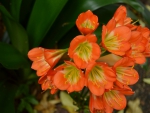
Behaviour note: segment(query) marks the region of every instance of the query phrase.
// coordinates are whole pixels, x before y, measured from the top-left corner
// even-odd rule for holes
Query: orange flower
[[[111,90],[109,91],[104,93],[103,97],[103,101],[105,106],[111,106],[109,107],[113,108],[117,110],[121,110],[125,108],[126,106],[126,99],[124,95],[119,91],[115,90]],[[107,112],[110,113],[112,112]]]
[[[76,21],[76,25],[81,33],[85,35],[93,33],[95,31],[99,24],[98,21],[98,17],[95,15],[89,10],[84,13],[81,13],[78,17]]]
[[[40,76],[46,75],[48,71],[51,67],[47,62],[45,59],[44,54],[44,48],[38,47],[39,48],[34,48],[28,52],[28,56],[31,61],[33,61],[31,68],[35,70],[37,70],[37,75]]]
[[[130,45],[128,41],[130,39],[131,35],[131,30],[127,27],[126,26],[122,26],[114,28],[116,23],[115,24],[115,20],[113,18],[108,24],[106,27],[104,24],[102,34],[102,46],[108,50],[108,51],[120,56],[124,55],[126,51],[130,49]]]
[[[113,87],[113,83],[116,79],[116,76],[113,70],[105,64],[99,62],[95,63],[97,62],[94,62],[90,63],[86,69],[85,76],[86,74],[87,82],[87,86],[92,93],[97,96],[99,96],[103,94],[105,89],[111,89]]]
[[[150,30],[146,27],[144,27],[138,26],[137,30],[140,31],[143,37],[142,43],[145,45],[145,50],[143,51],[143,55],[146,57],[150,57]]]
[[[132,93],[133,95],[132,91],[128,90],[130,89],[117,88],[115,89],[109,90],[105,90],[104,94],[100,96],[97,96],[91,93],[90,94],[89,106],[90,110],[91,113],[112,113],[113,111],[113,109],[120,110],[124,109],[126,106],[126,99],[124,95],[130,95]]]
[[[127,12],[126,7],[125,7],[121,5],[116,11],[113,17],[116,21],[116,26],[120,26],[130,24],[132,20],[131,18],[127,17]]]
[[[132,31],[131,34],[131,38],[129,40],[130,46],[131,44],[131,49],[128,51],[127,51],[125,56],[129,57],[135,60],[135,63],[140,64],[146,63],[145,62],[146,60],[144,55],[143,52],[145,49],[145,44],[143,42],[144,37],[142,37],[142,34],[138,31]]]
[[[28,56],[31,61],[33,61],[33,63],[31,67],[32,69],[37,70],[37,75],[39,76],[46,75],[49,69],[53,68],[59,60],[63,55],[66,51],[67,53],[67,49],[46,49],[39,47],[38,48],[34,48],[28,52]]]
[[[113,112],[113,108],[109,107],[111,106],[105,105],[104,106],[103,97],[101,96],[95,96],[94,94],[90,93],[90,97],[89,104],[90,112],[93,113],[112,113]]]
[[[41,76],[41,77],[38,82],[40,85],[41,83],[42,90],[45,90],[50,89],[51,90],[50,93],[53,94],[57,91],[57,89],[53,82],[54,74],[55,76],[56,71],[50,69],[46,75],[45,76]]]
[[[135,45],[137,44],[132,44],[131,47],[132,48],[128,51],[127,51],[125,56],[129,57],[135,60],[135,63],[140,64],[144,64],[146,61],[146,59],[142,51],[141,53],[140,50],[144,51],[143,50],[145,49],[143,44],[141,43],[139,44]]]
[[[67,90],[69,92],[78,91],[82,90],[83,86],[84,88],[85,83],[85,79],[83,74],[81,70],[77,68],[75,64],[73,62],[67,61],[66,60],[65,64],[63,64],[57,67],[55,70],[57,70],[57,72],[54,77],[54,83],[58,89],[63,90]]]
[[[139,76],[136,70],[134,68],[133,70],[134,62],[131,58],[125,57],[123,58],[117,62],[116,63],[113,68],[116,73],[117,77],[117,81],[121,82],[122,84],[131,85],[135,84],[138,80],[139,78]]]
[[[89,35],[84,36],[82,35],[77,36],[71,41],[70,46],[68,52],[68,53],[70,57],[71,58],[73,59],[75,63],[78,67],[78,68],[82,68],[82,69],[86,68],[89,63],[94,61],[98,59],[100,57],[100,53],[101,53],[99,45],[96,43],[97,39],[95,35],[91,34]]]

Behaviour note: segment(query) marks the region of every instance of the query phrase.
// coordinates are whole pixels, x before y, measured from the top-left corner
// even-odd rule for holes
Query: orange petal
[[[52,88],[50,92],[51,94],[55,94],[56,93],[58,89],[54,88]]]
[[[71,41],[70,46],[68,50],[68,55],[69,53],[70,58],[73,58],[74,51],[81,42],[85,41],[85,36],[81,35],[77,36]]]
[[[126,100],[125,96],[118,91],[114,90],[112,90],[108,92],[105,92],[103,97],[105,102],[111,107],[115,109],[120,110],[124,109],[126,106]]]
[[[121,51],[125,51],[125,52],[130,49],[131,44],[128,42],[122,42],[121,46],[120,44],[120,49]]]
[[[116,22],[114,18],[112,18],[107,24],[106,26],[108,31],[106,31],[110,33],[116,26]]]
[[[140,32],[138,31],[132,31],[131,33],[131,37],[129,41],[131,43],[137,44],[140,43],[141,39],[142,41],[142,36]]]
[[[135,59],[135,62],[138,64],[144,64],[146,61],[146,59],[144,55],[142,54],[140,54],[138,58],[137,56]]]
[[[90,93],[90,98],[89,105],[91,113],[96,113],[94,112],[95,110],[100,111],[104,110],[104,108],[103,101],[101,96],[95,96],[94,94]]]
[[[95,42],[93,43],[97,42],[97,38],[95,34],[88,34],[90,35],[86,35],[86,39],[90,42]]]
[[[134,60],[128,57],[125,57],[116,62],[117,63],[113,66],[115,67],[120,66],[128,67],[129,66],[133,66],[134,64]]]
[[[34,61],[38,59],[43,56],[44,49],[40,47],[36,48],[31,49],[28,53],[28,56],[31,61]]]
[[[34,61],[32,64],[31,68],[35,70],[37,70],[37,75],[40,76],[47,74],[47,73],[50,68],[49,64],[45,61],[43,60],[39,60],[41,61]]]
[[[78,80],[77,84],[75,88],[75,91],[80,91],[85,85],[85,78],[83,74],[81,74],[79,81]]]
[[[41,76],[39,80],[38,79],[38,84],[41,84],[46,80],[47,76],[45,75],[46,76]]]
[[[82,60],[78,55],[74,54],[73,58],[75,63],[76,64],[78,68],[85,69],[87,67],[88,63]]]
[[[97,96],[101,96],[104,92],[104,87],[98,86],[99,85],[92,83],[94,82],[88,81],[88,87],[91,92],[95,95]]]
[[[131,35],[131,31],[128,27],[124,26],[119,26],[121,27],[116,27],[113,31],[115,36],[116,36],[120,39],[124,41],[128,41],[130,39]]]
[[[79,80],[77,83],[78,84],[74,84],[70,85],[68,89],[67,90],[69,93],[75,91],[81,91],[85,85],[85,77],[84,79],[82,72]]]
[[[54,76],[54,83],[58,89],[62,90],[66,90],[69,86],[70,85],[66,83],[66,78],[65,80],[64,75],[62,71],[57,72]]]
[[[93,57],[90,59],[96,60],[100,57],[101,51],[99,45],[96,43],[92,43],[92,53],[91,57]]]

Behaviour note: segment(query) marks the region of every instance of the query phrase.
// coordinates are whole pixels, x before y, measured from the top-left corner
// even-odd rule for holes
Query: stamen
[[[106,81],[104,73],[102,67],[98,66],[96,66],[94,67],[93,68],[89,74],[89,80],[91,81],[99,87],[100,87],[101,82],[104,86],[107,82],[108,81]]]
[[[133,25],[137,23],[138,21],[139,23],[139,19],[132,23]]]
[[[78,45],[78,46],[75,50],[75,51],[80,58],[86,62],[88,62],[91,58],[92,51],[92,47],[90,43],[87,41],[86,41],[82,43]]]
[[[80,78],[80,71],[74,66],[70,65],[66,67],[64,71],[65,71],[65,77],[67,80],[65,82],[66,84],[67,82],[71,84],[70,85],[76,84]]]
[[[81,27],[86,28],[92,29],[93,31],[94,27],[91,22],[91,21],[87,19],[87,20],[84,21],[81,25]],[[94,21],[93,23],[95,23]]]

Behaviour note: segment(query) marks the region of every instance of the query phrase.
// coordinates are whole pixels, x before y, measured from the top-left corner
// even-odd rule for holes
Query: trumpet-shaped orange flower
[[[127,12],[126,7],[125,7],[121,5],[116,11],[113,17],[116,21],[116,26],[120,26],[130,24],[132,20],[131,18],[127,17]]]
[[[150,30],[148,28],[144,27],[138,26],[137,30],[140,31],[143,37],[142,43],[145,45],[145,50],[143,51],[143,55],[146,57],[150,57]]]
[[[91,93],[90,92],[90,97],[89,104],[90,112],[93,113],[112,113],[113,112],[113,108],[109,107],[111,106],[105,105],[104,106],[103,97],[101,96],[97,96]]]
[[[50,93],[53,94],[57,91],[57,89],[53,82],[54,74],[55,76],[56,71],[50,69],[46,75],[45,76],[41,76],[41,77],[38,82],[40,85],[41,83],[42,90],[45,90],[50,89],[51,90]]]
[[[82,71],[78,68],[76,66],[73,62],[67,61],[66,60],[65,64],[59,66],[54,70],[57,70],[57,72],[54,77],[54,83],[58,89],[63,90],[67,90],[69,92],[78,91],[82,90],[83,86],[84,88],[85,83],[85,79]]]
[[[96,43],[97,39],[95,35],[93,34],[91,34],[89,35],[84,36],[82,35],[77,36],[71,41],[70,46],[68,52],[68,53],[70,57],[71,58],[73,59],[75,63],[78,67],[83,69],[86,68],[89,63],[94,61],[98,59],[100,56],[101,51],[99,45]]]
[[[135,84],[138,80],[139,78],[139,76],[136,70],[134,68],[133,70],[134,62],[131,58],[125,57],[123,58],[117,62],[116,63],[113,68],[115,70],[117,77],[117,81],[121,82],[122,84],[131,85]]]
[[[143,52],[140,52],[141,49],[143,51],[145,49],[143,44],[141,43],[139,44],[135,45],[137,44],[131,44],[131,49],[128,51],[127,51],[125,56],[129,57],[135,60],[135,63],[140,64],[144,64],[146,60],[145,56],[144,56]]]
[[[130,40],[129,41],[131,46],[130,51],[129,49],[126,53],[126,56],[131,58],[135,60],[135,63],[140,64],[146,63],[145,62],[146,60],[144,55],[143,52],[145,49],[145,43],[143,43],[144,36],[143,38],[142,34],[138,31],[132,31]]]
[[[31,61],[33,61],[31,68],[35,70],[37,70],[37,75],[39,76],[46,75],[48,71],[51,67],[45,59],[44,52],[44,48],[38,47],[39,48],[34,48],[28,52],[28,56]]]
[[[130,95],[132,93],[133,95],[133,92],[129,89],[119,88],[120,87],[116,88],[114,90],[114,88],[111,90],[105,90],[104,94],[100,96],[97,96],[91,93],[90,94],[90,99],[89,104],[90,112],[93,113],[112,113],[113,111],[113,109],[120,110],[124,109],[126,106],[126,99],[124,95]]]
[[[91,63],[90,63],[86,69],[86,73],[85,73],[87,80],[87,86],[91,92],[95,95],[99,96],[103,94],[106,88],[107,89],[111,89],[113,87],[113,83],[116,79],[116,76],[113,70],[105,64],[99,62],[95,63],[97,62],[93,62]]]
[[[31,67],[32,69],[37,70],[37,75],[39,76],[46,75],[49,69],[53,68],[59,60],[63,55],[66,51],[67,53],[67,49],[45,49],[40,47],[38,48],[34,48],[28,52],[28,55],[29,59],[33,61],[33,63]]]
[[[119,110],[121,110],[125,108],[126,106],[126,99],[124,95],[119,91],[115,90],[111,90],[109,91],[104,93],[103,97],[103,101],[105,106],[109,106],[114,109]]]
[[[127,41],[130,39],[131,35],[131,31],[128,27],[124,26],[122,26],[114,28],[115,24],[115,20],[113,18],[107,26],[103,26],[102,37],[102,46],[108,50],[108,51],[117,55],[121,55],[120,56],[124,55],[126,51],[130,49],[130,43]]]
[[[93,33],[95,31],[99,24],[98,21],[98,17],[95,15],[89,10],[84,13],[81,13],[78,17],[76,21],[76,25],[81,33],[85,35]]]

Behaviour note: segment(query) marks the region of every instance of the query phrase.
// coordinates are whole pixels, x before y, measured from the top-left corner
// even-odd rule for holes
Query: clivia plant
[[[147,27],[143,27],[136,25],[131,18],[127,16],[127,10],[125,6],[121,5],[116,11],[111,19],[107,23],[107,24],[102,26],[102,31],[100,36],[101,42],[98,44],[97,37],[94,32],[99,26],[98,18],[92,11],[88,10],[82,13],[77,17],[76,21],[76,25],[80,33],[72,39],[68,48],[64,49],[48,49],[41,47],[36,47],[31,49],[28,53],[28,58],[33,62],[31,68],[35,70],[37,75],[39,78],[38,82],[41,86],[42,90],[46,90],[50,89],[50,93],[54,94],[58,91],[66,91],[70,94],[74,92],[84,95],[83,99],[84,98],[88,98],[90,113],[112,113],[114,109],[118,110],[122,110],[126,107],[127,101],[125,95],[131,95],[135,93],[133,92],[129,85],[134,85],[138,81],[139,77],[138,72],[133,67],[138,64],[144,64],[146,61],[146,57],[150,57],[150,31]],[[113,64],[111,66],[107,60],[104,61],[100,59],[108,55],[108,54],[112,54],[118,56],[117,61]],[[75,100],[76,104],[80,110],[81,107],[80,104]],[[63,56],[69,56],[65,59],[63,59]],[[63,63],[59,60],[64,61]]]

